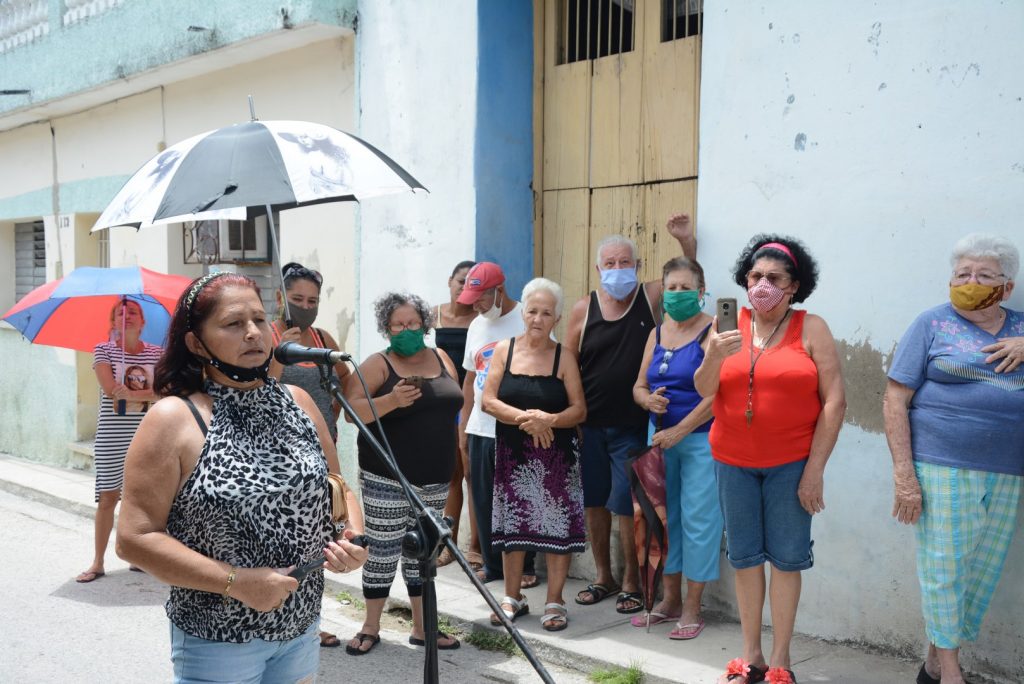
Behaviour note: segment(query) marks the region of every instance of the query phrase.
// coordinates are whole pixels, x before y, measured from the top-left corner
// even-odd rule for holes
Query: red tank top
[[[747,424],[746,414],[749,384],[751,334],[750,329],[751,311],[744,306],[741,310],[738,327],[742,333],[743,345],[740,351],[727,358],[721,368],[719,389],[713,400],[714,420],[709,437],[713,457],[720,462],[735,466],[761,468],[772,467],[804,459],[808,456],[821,405],[819,393],[817,368],[802,344],[802,330],[806,311],[793,309],[786,333],[779,344],[764,351],[755,366],[753,388],[753,419]]]

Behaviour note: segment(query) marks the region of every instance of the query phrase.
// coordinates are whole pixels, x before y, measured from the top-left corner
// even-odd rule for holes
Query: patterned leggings
[[[363,505],[365,533],[369,539],[367,560],[362,570],[363,593],[366,599],[388,598],[400,558],[402,562],[402,574],[410,597],[420,596],[423,592],[418,570],[418,561],[403,556],[401,545],[405,533],[415,527],[415,519],[398,483],[391,479],[360,471],[360,482]],[[426,506],[442,515],[447,498],[449,482],[413,487]]]
[[[964,641],[975,641],[1002,571],[1014,530],[1022,477],[915,462],[915,466],[923,497],[922,514],[916,526],[918,575],[922,594],[922,606],[928,640],[938,648],[955,649]]]

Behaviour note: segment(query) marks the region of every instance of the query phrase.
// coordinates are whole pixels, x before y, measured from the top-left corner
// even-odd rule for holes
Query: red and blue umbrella
[[[47,283],[31,291],[2,317],[32,343],[92,352],[96,344],[110,340],[110,311],[122,298],[136,303],[141,307],[145,322],[141,335],[143,341],[163,347],[172,313],[181,294],[192,281],[188,277],[164,274],[139,267],[110,268],[80,267],[61,279]]]

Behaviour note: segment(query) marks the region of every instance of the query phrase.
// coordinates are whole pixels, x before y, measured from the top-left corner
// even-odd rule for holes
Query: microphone
[[[323,348],[310,348],[294,342],[285,342],[274,348],[274,358],[283,365],[293,365],[298,363],[309,362],[324,365],[333,365],[340,362],[351,360],[351,356],[346,353]]]

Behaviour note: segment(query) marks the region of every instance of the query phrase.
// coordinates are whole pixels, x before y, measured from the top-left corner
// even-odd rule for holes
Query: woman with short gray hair
[[[918,573],[929,650],[916,680],[920,684],[958,684],[964,681],[959,662],[961,643],[975,640],[1002,570],[1014,530],[1024,470],[1024,369],[1019,364],[1024,341],[1024,313],[1003,306],[1012,293],[1019,264],[1019,250],[1005,237],[974,233],[959,241],[953,250],[948,302],[920,314],[901,339],[890,370],[884,405],[886,433],[893,460],[895,491],[893,517],[916,528]]]
[[[360,367],[367,385],[366,393],[354,373],[346,384],[345,395],[360,419],[385,433],[398,466],[424,502],[440,516],[445,505],[457,451],[456,416],[463,406],[463,396],[454,364],[443,350],[426,347],[424,337],[434,323],[430,309],[423,299],[413,294],[390,292],[373,303],[377,328],[389,343],[388,348],[365,359]],[[413,626],[409,641],[415,645],[424,645],[422,605],[422,585],[416,560],[403,555],[402,539],[417,523],[400,486],[362,435],[358,438],[359,474],[366,524],[369,554],[362,580],[367,612],[362,628],[346,647],[347,654],[359,656],[371,651],[379,642],[380,620],[400,560],[412,608]],[[460,646],[457,638],[438,632],[438,649],[454,649]]]

